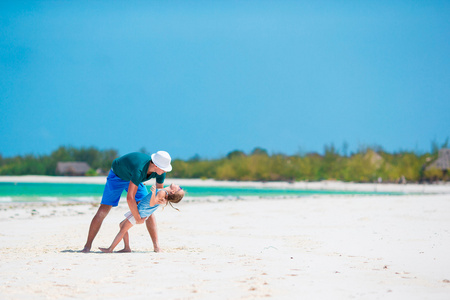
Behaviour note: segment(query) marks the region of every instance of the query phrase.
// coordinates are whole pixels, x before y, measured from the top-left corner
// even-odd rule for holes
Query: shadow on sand
[[[134,253],[134,254],[138,253],[142,254],[147,253],[156,253],[153,251],[140,251],[124,252],[114,251],[113,253],[121,254],[126,253]],[[85,253],[79,250],[73,250],[67,249],[69,250],[65,250],[59,251],[62,253]],[[99,250],[97,251],[90,250],[92,251],[86,253],[84,254],[111,254],[109,253],[105,253]]]

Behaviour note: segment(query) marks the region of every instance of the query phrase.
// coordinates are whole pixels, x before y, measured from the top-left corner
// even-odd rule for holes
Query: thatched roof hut
[[[85,162],[57,162],[56,174],[60,175],[75,176],[83,176],[87,173],[90,168],[90,166]]]
[[[431,169],[450,170],[450,149],[440,149],[438,155],[438,159],[433,162],[426,168],[427,170]]]

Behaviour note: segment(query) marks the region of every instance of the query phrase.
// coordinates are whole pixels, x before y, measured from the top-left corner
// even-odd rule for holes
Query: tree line
[[[269,155],[265,149],[256,148],[248,154],[238,150],[230,152],[224,157],[217,159],[202,159],[198,156],[185,160],[173,159],[173,170],[167,176],[174,178],[210,178],[218,180],[267,181],[309,181],[334,180],[360,182],[416,182],[442,180],[450,180],[449,173],[434,169],[429,170],[425,167],[436,159],[440,148],[448,146],[448,141],[440,147],[434,142],[431,152],[422,154],[409,151],[401,151],[397,153],[388,153],[378,146],[362,148],[355,153],[348,155],[339,153],[333,145],[325,146],[324,154],[312,153],[291,155],[277,154]],[[3,158],[0,154],[0,175],[55,175],[57,162],[78,161],[87,162],[92,168],[87,175],[106,174],[110,168],[113,160],[118,157],[118,153],[115,149],[99,150],[93,147],[80,149],[62,146],[49,155],[38,156],[30,155]],[[146,152],[145,148],[141,148],[140,152]]]
[[[301,155],[268,154],[264,149],[257,148],[249,154],[239,151],[230,152],[225,158],[210,160],[193,159],[187,161],[177,160],[173,161],[173,170],[169,176],[177,178],[213,178],[219,180],[281,181],[309,181],[332,180],[359,182],[415,182],[445,180],[450,180],[448,173],[437,170],[427,170],[426,166],[437,158],[438,149],[431,153],[419,154],[407,151],[396,153],[388,153],[376,147],[363,149],[348,156],[339,154],[334,146],[326,146],[323,155],[312,153]]]
[[[118,151],[111,149],[102,151],[93,147],[85,148],[66,147],[62,146],[48,155],[37,156],[33,155],[17,156],[9,158],[4,158],[0,154],[0,175],[56,175],[56,167],[58,162],[69,162],[76,161],[85,162],[89,164],[91,168],[87,175],[97,175],[97,170],[109,170],[114,159],[118,157]]]

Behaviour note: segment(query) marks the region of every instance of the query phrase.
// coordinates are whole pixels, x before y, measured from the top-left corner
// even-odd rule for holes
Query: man
[[[88,253],[92,247],[92,243],[100,228],[104,219],[108,214],[113,206],[117,206],[123,190],[127,190],[127,201],[130,211],[134,217],[137,224],[141,224],[145,221],[140,216],[137,207],[137,203],[148,194],[147,188],[141,183],[156,177],[156,188],[162,189],[166,173],[172,170],[170,155],[164,151],[158,151],[150,156],[146,154],[136,152],[127,154],[114,160],[105,186],[100,207],[91,222],[86,244],[81,252]],[[152,240],[155,252],[160,252],[157,230],[156,220],[153,213],[146,221],[146,225]]]

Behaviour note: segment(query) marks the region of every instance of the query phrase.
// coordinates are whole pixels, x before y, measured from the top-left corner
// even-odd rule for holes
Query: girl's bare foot
[[[116,252],[123,253],[127,253],[132,252],[131,248],[125,248],[119,251]]]
[[[111,252],[113,251],[108,248],[103,248],[99,247],[100,250],[105,253],[113,253]]]

